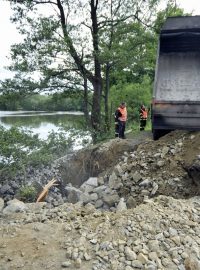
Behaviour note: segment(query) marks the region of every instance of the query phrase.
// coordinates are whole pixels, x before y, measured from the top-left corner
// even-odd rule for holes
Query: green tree
[[[167,18],[168,17],[179,16],[183,16],[190,15],[192,14],[184,13],[184,10],[182,9],[178,6],[177,5],[175,0],[170,0],[166,6],[167,7],[163,10],[160,10],[157,15],[157,17],[154,23],[154,30],[157,35],[159,35],[161,29],[163,24]]]
[[[110,69],[117,64],[119,69],[123,58],[128,59],[128,53],[120,53],[118,56],[118,48],[124,41],[125,36],[131,35],[131,30],[130,25],[136,23],[146,26],[154,14],[159,0],[137,1],[123,0],[102,1],[94,0],[86,1],[72,0],[49,0],[45,1],[31,0],[24,0],[17,3],[13,1],[12,6],[15,11],[15,15],[11,21],[19,23],[19,30],[25,37],[23,43],[12,46],[12,58],[15,63],[11,69],[20,71],[23,76],[28,71],[34,75],[36,71],[40,73],[39,81],[38,85],[35,85],[35,90],[44,89],[58,91],[68,90],[73,88],[82,89],[83,96],[87,99],[87,88],[92,89],[93,96],[92,100],[91,121],[91,125],[95,133],[101,131],[101,102],[103,91],[107,103],[109,87]],[[48,15],[44,15],[44,8],[49,10]],[[124,34],[118,35],[119,31],[124,29]],[[106,103],[105,113],[108,114],[108,107]],[[30,80],[33,87],[35,80]]]
[[[112,100],[113,108],[116,109],[119,105],[120,101],[126,101],[127,105],[128,113],[129,124],[132,124],[132,122],[137,122],[138,120],[139,115],[138,113],[140,105],[144,103],[146,106],[150,107],[152,89],[152,85],[150,77],[144,75],[142,83],[127,83],[119,84],[115,86],[111,87],[111,91],[110,98]]]
[[[142,103],[150,107],[153,85],[158,41],[160,30],[164,22],[168,16],[180,16],[184,15],[183,10],[178,7],[174,1],[169,1],[165,9],[158,12],[155,20],[151,22],[151,24],[146,25],[139,23],[130,23],[129,28],[133,30],[129,32],[126,27],[127,32],[118,28],[118,36],[123,35],[124,42],[119,46],[117,46],[118,51],[117,55],[124,54],[124,57],[118,57],[119,63],[112,68],[110,76],[111,88],[110,102],[112,103],[112,111],[114,111],[121,101],[127,101],[129,116],[129,121],[138,121],[138,109]]]

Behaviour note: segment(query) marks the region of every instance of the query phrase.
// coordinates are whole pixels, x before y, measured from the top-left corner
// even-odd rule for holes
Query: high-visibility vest
[[[141,110],[141,118],[143,119],[147,119],[148,115],[148,111],[145,109],[143,110]]]
[[[124,123],[127,119],[127,111],[126,107],[122,108],[120,107],[117,109],[120,111],[121,115],[118,119],[121,121],[124,121]]]

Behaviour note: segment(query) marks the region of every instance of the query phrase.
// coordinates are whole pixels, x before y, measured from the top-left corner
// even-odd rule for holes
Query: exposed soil
[[[199,217],[200,204],[193,203],[191,197],[200,195],[199,187],[188,174],[187,170],[200,155],[200,132],[191,132],[175,131],[153,142],[151,132],[142,132],[135,138],[129,133],[127,139],[120,142],[116,139],[111,142],[113,151],[108,155],[103,155],[103,162],[96,157],[97,168],[93,175],[105,175],[107,171],[111,172],[113,167],[121,160],[122,152],[130,150],[130,154],[134,152],[145,159],[138,158],[134,171],[137,167],[139,172],[146,178],[157,180],[161,178],[157,195],[148,203],[141,202],[136,208],[117,213],[97,210],[92,205],[81,206],[78,202],[76,205],[66,204],[54,209],[46,209],[45,203],[37,204],[27,204],[29,210],[24,213],[18,213],[6,215],[0,212],[0,270],[40,270],[45,269],[58,270],[63,268],[89,270],[105,269],[122,270],[140,269],[155,270],[171,270],[175,269],[190,270],[200,270],[197,254],[193,262],[187,261],[189,257],[184,254],[189,252],[193,247],[183,243],[186,237],[193,237],[198,252],[200,245],[198,239],[200,216]],[[166,236],[166,244],[164,249],[160,243],[160,251],[150,247],[150,242],[155,240],[163,231],[170,232],[170,227],[178,231],[177,239],[172,240],[176,243],[169,242],[170,236]],[[120,248],[120,245],[131,247],[136,255],[135,260],[127,257]],[[174,185],[165,184],[171,179],[181,178],[181,188],[174,189]],[[154,159],[160,153],[164,164],[160,168]],[[173,256],[167,251],[178,246],[181,251]],[[113,249],[101,248],[102,243],[112,243]],[[158,256],[154,264],[150,262],[153,255]],[[177,150],[172,154],[166,154],[168,147],[170,151]],[[143,162],[148,167],[143,174]],[[145,263],[145,258],[141,259],[141,253],[149,259]],[[133,234],[126,233],[126,228],[130,232],[133,227]],[[133,266],[137,258],[139,267]],[[69,247],[74,247],[71,255]],[[109,250],[116,250],[110,255]],[[178,235],[183,241],[179,243]],[[128,156],[127,164],[131,157]],[[151,254],[154,251],[157,255]],[[120,152],[118,149],[120,143]]]

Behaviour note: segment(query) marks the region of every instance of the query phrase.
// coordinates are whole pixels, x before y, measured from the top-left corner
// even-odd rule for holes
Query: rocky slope
[[[200,270],[200,198],[199,193],[200,169],[200,132],[173,132],[155,142],[148,138],[138,145],[133,142],[134,146],[130,150],[120,154],[116,163],[109,164],[97,176],[93,175],[79,187],[68,183],[63,188],[64,196],[62,201],[52,204],[47,197],[47,202],[26,204],[16,200],[10,201],[6,204],[0,199],[1,220],[0,235],[0,270],[21,269],[27,270],[36,269],[70,269],[95,270],[99,269],[128,270],[138,269],[151,270],[174,270]],[[111,143],[118,145],[118,139]],[[104,148],[109,149],[108,145]],[[111,163],[109,159],[107,163]]]

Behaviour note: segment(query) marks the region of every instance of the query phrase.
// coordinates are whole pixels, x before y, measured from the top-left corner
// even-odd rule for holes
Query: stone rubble
[[[193,194],[195,194],[196,186],[192,182],[192,178],[188,177],[188,173],[184,168],[183,163],[183,159],[181,155],[184,151],[184,146],[188,140],[194,140],[195,136],[190,137],[183,134],[181,138],[179,137],[173,142],[167,145],[163,144],[160,148],[155,142],[151,143],[150,151],[146,151],[149,142],[139,146],[136,151],[124,154],[119,162],[109,174],[105,172],[104,176],[90,178],[86,181],[78,188],[74,189],[71,184],[65,188],[66,192],[67,201],[72,203],[79,202],[84,204],[91,203],[97,208],[108,210],[115,211],[118,204],[121,198],[124,198],[128,208],[132,208],[146,200],[162,194],[172,196],[176,198],[183,198]]]
[[[199,168],[195,164],[195,174],[191,177],[189,168],[193,166],[199,158],[200,150],[198,143],[200,139],[200,133],[180,133],[172,134],[156,142],[145,142],[132,152],[125,152],[113,169],[106,171],[97,177],[91,177],[79,187],[75,187],[71,184],[65,185],[65,202],[58,201],[57,205],[48,202],[38,203],[24,203],[15,199],[6,203],[0,198],[0,218],[1,224],[0,231],[4,232],[4,241],[0,241],[0,270],[19,269],[29,270],[37,265],[37,269],[49,269],[118,270],[200,270],[200,194],[196,183],[194,179]],[[50,260],[47,268],[43,268],[43,263],[36,259],[24,265],[14,254],[5,252],[5,239],[16,238],[17,234],[28,228],[36,234],[52,225],[57,226],[58,236],[60,234],[59,249],[66,254],[53,267]],[[42,241],[43,248],[49,245]],[[192,149],[195,138],[197,145]],[[21,250],[23,259],[26,255]],[[8,267],[1,268],[1,265],[8,265]]]
[[[123,269],[155,269],[200,270],[200,196],[185,200],[178,200],[161,195],[142,204],[133,209],[122,210],[116,213],[97,210],[91,203],[83,206],[79,203],[74,204],[66,203],[60,206],[48,209],[46,203],[34,203],[26,204],[25,211],[10,215],[6,211],[7,219],[2,219],[1,230],[9,227],[21,229],[27,224],[35,224],[33,228],[36,232],[41,230],[42,226],[58,223],[63,225],[64,237],[60,244],[60,248],[65,250],[66,254],[66,259],[60,263],[62,268],[75,269],[80,269],[89,263],[88,269],[96,270],[99,269],[114,269],[118,270]],[[6,262],[7,258],[6,254],[0,256],[0,261]]]

